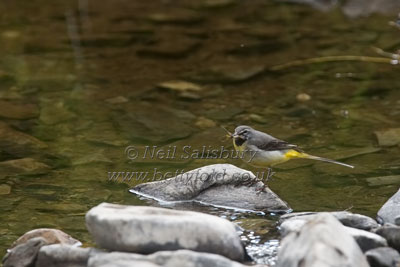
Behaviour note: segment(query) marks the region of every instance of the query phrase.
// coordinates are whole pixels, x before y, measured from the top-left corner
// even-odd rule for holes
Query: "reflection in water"
[[[146,171],[156,168],[161,171],[189,170],[208,164],[228,162],[255,172],[260,171],[234,159],[220,161],[208,159],[178,160],[129,160],[123,152],[128,145],[212,147],[230,146],[221,139],[225,133],[218,125],[223,125],[232,131],[235,125],[246,124],[301,146],[310,153],[354,164],[356,169],[346,169],[300,161],[281,165],[269,186],[296,211],[343,210],[353,206],[353,211],[374,217],[378,209],[399,186],[399,141],[384,133],[398,127],[400,116],[400,96],[397,66],[356,61],[314,62],[304,63],[304,59],[347,55],[356,56],[382,57],[399,49],[398,28],[388,26],[388,21],[396,20],[396,14],[376,14],[364,4],[360,5],[368,16],[357,16],[351,20],[339,8],[321,12],[307,6],[273,1],[111,1],[93,4],[87,0],[71,0],[55,6],[44,0],[26,2],[6,1],[1,5],[0,36],[2,47],[0,54],[0,156],[2,171],[0,185],[2,221],[0,248],[4,250],[21,234],[34,228],[49,227],[62,229],[85,242],[91,242],[84,224],[84,212],[103,201],[125,204],[156,205],[128,193],[128,189],[143,181],[133,180],[125,184],[108,181],[107,173],[114,171]],[[273,263],[278,245],[273,216],[233,211],[210,207],[201,207],[201,211],[228,218],[241,226],[248,251],[259,262]],[[293,64],[278,71],[271,71],[271,67],[289,62]],[[374,132],[382,133],[378,144]],[[383,50],[370,50],[371,45]],[[352,5],[351,14],[358,14]]]
[[[68,36],[71,42],[71,46],[73,49],[76,62],[77,68],[84,65],[84,60],[81,45],[78,29],[78,23],[74,13],[73,14],[72,10],[68,10],[65,14],[66,20],[67,30]]]

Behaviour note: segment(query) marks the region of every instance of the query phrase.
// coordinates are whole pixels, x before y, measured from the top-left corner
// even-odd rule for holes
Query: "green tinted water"
[[[173,1],[147,1],[138,3],[122,1],[103,3],[68,1],[61,5],[42,0],[36,0],[29,3],[14,1],[1,4],[0,31],[0,100],[20,106],[21,112],[0,107],[1,120],[19,131],[35,137],[48,146],[34,148],[5,141],[1,144],[1,161],[30,157],[51,167],[40,171],[12,170],[2,167],[0,248],[4,251],[18,236],[31,229],[42,227],[59,228],[87,244],[91,242],[84,223],[84,215],[87,210],[104,201],[123,204],[158,205],[131,194],[126,190],[141,181],[122,182],[108,181],[108,171],[166,171],[188,170],[208,164],[228,162],[255,172],[260,171],[238,160],[182,159],[128,159],[124,149],[129,145],[138,146],[142,154],[145,145],[170,146],[199,148],[204,145],[216,148],[230,143],[222,140],[224,133],[217,125],[224,125],[231,130],[237,125],[246,124],[298,145],[312,154],[339,159],[357,167],[352,169],[321,163],[298,161],[279,166],[269,186],[296,211],[350,210],[375,217],[378,208],[399,188],[399,179],[373,185],[367,181],[371,177],[400,175],[399,146],[377,147],[373,131],[399,127],[400,115],[400,82],[396,65],[346,61],[304,65],[273,72],[267,70],[274,65],[307,58],[342,55],[379,56],[371,49],[372,45],[392,52],[400,47],[399,29],[387,25],[395,16],[374,15],[350,19],[337,8],[327,12],[316,11],[307,6],[285,4],[267,1]],[[249,231],[242,234],[245,242],[259,244],[277,236],[272,221],[259,223],[262,216],[193,205],[185,208],[201,210],[239,222]],[[201,88],[185,91],[158,88],[156,84],[178,79],[196,82]],[[304,94],[308,94],[310,100],[304,102]]]

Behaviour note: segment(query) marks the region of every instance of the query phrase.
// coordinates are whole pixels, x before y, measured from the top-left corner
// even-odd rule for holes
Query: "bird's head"
[[[232,136],[235,140],[237,139],[241,139],[245,141],[246,141],[252,137],[254,130],[254,129],[248,126],[242,125],[243,126],[238,126],[235,130],[235,131]]]

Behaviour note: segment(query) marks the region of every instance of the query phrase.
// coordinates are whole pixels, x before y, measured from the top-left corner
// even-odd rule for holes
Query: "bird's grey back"
[[[281,150],[294,149],[298,150],[298,149],[297,145],[290,144],[287,142],[276,138],[270,135],[263,132],[259,131],[253,129],[254,133],[252,138],[249,143],[247,144],[256,146],[260,149],[268,151]]]

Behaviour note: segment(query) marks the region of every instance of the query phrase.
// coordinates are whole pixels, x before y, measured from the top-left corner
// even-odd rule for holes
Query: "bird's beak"
[[[240,136],[238,134],[234,133],[233,135],[232,133],[232,138],[238,138]]]

